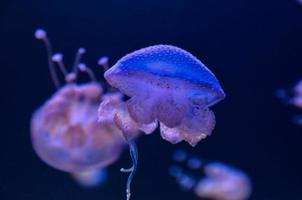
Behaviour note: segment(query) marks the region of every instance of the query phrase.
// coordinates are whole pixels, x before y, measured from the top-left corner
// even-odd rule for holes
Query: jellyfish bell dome
[[[123,57],[111,68],[105,72],[105,78],[109,84],[118,89],[123,93],[131,97],[127,102],[127,106],[130,115],[137,123],[144,124],[149,124],[159,120],[160,124],[161,132],[162,137],[172,143],[176,143],[185,140],[194,146],[203,138],[210,135],[215,125],[215,116],[209,107],[224,99],[225,94],[214,74],[200,61],[190,53],[180,48],[169,45],[155,45],[135,51]]]
[[[208,106],[212,105],[225,98],[225,94],[214,74],[200,61],[194,56],[188,52],[180,48],[169,45],[155,45],[135,51],[123,57],[111,68],[105,72],[105,78],[111,85],[121,90],[129,96],[133,96],[137,88],[138,90],[145,86],[162,88],[163,89],[186,90],[189,97],[193,99],[204,97]]]
[[[123,150],[125,143],[122,134],[113,121],[104,123],[97,123],[97,110],[102,94],[102,87],[97,83],[93,82],[79,85],[73,84],[67,84],[60,89],[41,107],[33,114],[31,124],[31,137],[34,149],[42,160],[54,168],[71,173],[93,169],[100,167],[105,167],[117,160]]]

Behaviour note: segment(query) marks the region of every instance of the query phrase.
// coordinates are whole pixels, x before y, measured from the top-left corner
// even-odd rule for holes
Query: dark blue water
[[[181,191],[173,179],[168,174],[168,167],[172,164],[171,155],[175,149],[185,149],[205,158],[224,161],[244,170],[250,175],[253,182],[253,200],[302,200],[302,128],[291,123],[291,118],[298,111],[293,108],[285,106],[274,97],[274,91],[281,87],[289,87],[302,78],[302,6],[294,0],[278,0],[254,1],[232,0],[228,1],[204,0],[200,1],[162,0],[139,1],[113,0],[104,1],[12,0],[3,3],[0,10],[1,87],[2,91],[1,97],[4,107],[1,111],[2,120],[0,163],[0,200],[66,200],[101,199],[110,200],[125,199],[124,189],[127,176],[118,172],[120,168],[131,164],[127,150],[120,160],[109,169],[109,181],[101,188],[86,190],[81,188],[66,175],[51,168],[39,160],[31,147],[29,125],[31,113],[47,99],[54,91],[47,68],[46,57],[43,45],[33,37],[34,30],[40,26],[47,30],[56,50],[64,52],[66,63],[71,66],[76,48],[84,46],[87,50],[85,61],[101,79],[101,71],[95,66],[99,56],[106,55],[110,57],[112,64],[125,54],[139,48],[162,43],[176,45],[189,51],[201,59],[217,76],[227,95],[226,99],[213,108],[217,118],[217,125],[212,136],[203,141],[194,149],[185,144],[172,145],[161,139],[158,133],[140,138],[138,143],[139,153],[139,168],[132,187],[134,199],[148,200],[161,199],[197,199],[193,193]]]

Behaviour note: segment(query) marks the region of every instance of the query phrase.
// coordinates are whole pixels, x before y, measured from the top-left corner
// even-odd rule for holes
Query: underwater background
[[[191,192],[181,191],[175,181],[168,173],[168,169],[173,163],[171,156],[175,150],[181,149],[203,158],[222,161],[237,167],[249,174],[253,185],[252,200],[302,200],[302,127],[291,123],[292,116],[298,113],[297,109],[284,105],[275,97],[275,91],[279,88],[289,88],[302,78],[302,7],[296,0],[270,0],[262,1],[232,0],[228,1],[204,0],[154,0],[148,1],[112,0],[108,1],[26,0],[12,0],[1,3],[0,14],[2,99],[3,103],[0,160],[0,200],[21,200],[102,199],[109,200],[124,199],[126,175],[119,172],[120,168],[130,165],[128,151],[124,152],[123,156],[109,168],[108,179],[104,185],[91,189],[82,188],[65,173],[53,169],[42,162],[33,151],[30,139],[30,119],[32,114],[55,90],[49,75],[44,47],[32,36],[37,27],[46,29],[56,51],[64,52],[66,64],[71,66],[77,47],[84,47],[88,50],[83,60],[95,71],[99,79],[103,79],[100,68],[96,66],[97,59],[103,55],[109,56],[111,65],[127,53],[140,48],[156,44],[169,44],[178,46],[187,50],[202,60],[217,76],[227,96],[225,100],[214,106],[217,124],[211,136],[200,142],[194,149],[186,143],[173,145],[161,139],[158,131],[151,135],[140,137],[137,143],[139,150],[139,167],[132,186],[133,199],[176,199],[199,199]]]

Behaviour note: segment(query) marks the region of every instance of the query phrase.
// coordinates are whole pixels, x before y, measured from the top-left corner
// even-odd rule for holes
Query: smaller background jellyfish
[[[301,80],[294,86],[293,90],[294,94],[294,98],[293,96],[291,103],[295,106],[301,109],[302,109],[302,80]]]
[[[113,102],[118,103],[122,101],[122,95],[116,95],[116,93],[107,93],[103,94],[103,88],[96,80],[94,73],[85,64],[80,62],[82,56],[85,52],[84,48],[78,49],[72,71],[69,73],[64,65],[63,58],[63,54],[59,53],[53,54],[51,44],[44,30],[38,29],[35,33],[36,38],[43,41],[47,49],[48,63],[51,76],[57,90],[52,97],[48,100],[33,114],[31,122],[31,137],[33,146],[35,151],[41,159],[49,165],[59,170],[71,173],[74,178],[81,184],[85,186],[92,186],[104,182],[106,172],[105,168],[117,160],[123,150],[126,143],[121,131],[110,116],[103,116],[103,120],[98,121],[98,115],[97,111],[101,101]],[[78,72],[86,72],[92,80],[87,83],[77,84]],[[61,87],[55,68],[56,64],[64,76],[66,83]],[[102,57],[99,62],[104,68],[108,67],[108,58]]]
[[[291,105],[297,108],[301,111],[302,109],[302,80],[299,80],[294,87],[288,91],[284,89],[278,89],[276,92],[276,96],[283,101],[283,103],[287,105]],[[293,117],[293,121],[294,123],[302,126],[302,114],[300,114]]]
[[[230,166],[221,162],[210,162],[202,160],[196,157],[192,157],[183,151],[176,151],[173,156],[174,161],[178,163],[170,167],[169,171],[170,175],[174,177],[179,185],[183,190],[188,191],[193,190],[195,194],[201,198],[208,198],[216,200],[244,200],[248,199],[251,193],[251,183],[249,177],[245,173],[240,170]]]

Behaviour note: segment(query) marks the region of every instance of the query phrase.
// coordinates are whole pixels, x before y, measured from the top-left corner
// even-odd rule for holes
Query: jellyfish
[[[282,100],[284,104],[289,105],[291,105],[299,109],[300,111],[302,108],[302,80],[299,80],[292,89],[288,91],[284,89],[278,89],[275,94],[276,96],[277,97]],[[292,121],[296,124],[298,125],[302,125],[302,116],[301,114],[299,115],[294,116]]]
[[[174,160],[179,164],[170,167],[169,172],[171,176],[175,177],[176,181],[180,186],[184,190],[188,191],[192,190],[198,197],[203,198],[207,198],[217,200],[244,200],[248,199],[252,191],[251,187],[251,183],[250,179],[247,174],[240,170],[234,167],[228,165],[224,163],[216,161],[205,161],[200,159],[196,157],[187,156],[187,160],[178,160],[180,154],[176,152],[174,155]],[[193,171],[198,174],[194,176]],[[200,175],[202,171],[204,174]],[[180,166],[184,165],[185,167]]]
[[[295,86],[293,90],[294,90],[294,96],[291,101],[291,103],[301,111],[302,107],[302,80],[300,80]],[[302,126],[302,114],[300,114],[293,117],[293,122],[298,125]]]
[[[298,80],[298,84],[297,82],[293,89],[294,95],[294,96],[291,101],[292,104],[298,108],[302,109],[302,80],[300,80],[299,82]]]
[[[108,172],[107,168],[98,168],[96,169],[92,169],[87,171],[83,171],[71,174],[72,178],[78,183],[82,186],[87,187],[87,188],[99,186],[104,184],[107,180]]]
[[[210,135],[215,125],[215,118],[214,114],[209,107],[224,99],[225,94],[214,74],[200,61],[190,53],[180,48],[169,45],[155,45],[135,51],[123,57],[112,67],[105,72],[104,77],[111,86],[118,89],[124,94],[131,98],[125,102],[126,109],[133,121],[137,123],[139,127],[148,126],[151,124],[159,124],[162,138],[174,144],[183,140],[194,146],[202,139]],[[138,158],[133,158],[135,164]],[[129,134],[124,132],[127,138]],[[132,141],[127,143],[134,145]],[[137,150],[130,146],[131,149]]]
[[[69,74],[63,62],[63,54],[57,53],[53,55],[51,44],[44,30],[38,29],[35,34],[36,38],[43,41],[47,49],[49,70],[53,81],[57,89],[50,99],[45,102],[41,107],[36,110],[32,116],[31,123],[31,138],[34,150],[43,161],[49,165],[59,170],[70,173],[77,181],[83,185],[94,185],[104,180],[105,168],[112,164],[118,159],[122,152],[126,143],[121,131],[114,121],[110,116],[103,116],[103,119],[98,121],[98,108],[101,101],[118,103],[123,101],[120,93],[115,91],[104,93],[101,84],[97,82],[96,78],[92,70],[83,63],[80,62],[82,56],[85,52],[85,48],[80,48],[77,52],[72,71]],[[85,83],[77,83],[77,79],[79,72],[87,73],[92,81]],[[61,85],[55,69],[56,64],[63,75],[65,79],[65,83]],[[103,57],[99,63],[105,67],[108,65],[108,58]],[[137,132],[133,131],[133,137],[137,136]]]
[[[166,45],[157,45],[141,49],[127,55],[120,59],[115,65],[105,72],[105,78],[109,84],[118,89],[131,98],[126,103],[130,115],[133,120],[140,124],[149,124],[159,120],[161,132],[161,136],[173,144],[184,140],[188,142],[193,146],[197,144],[202,139],[211,134],[215,124],[215,118],[214,113],[208,108],[223,99],[225,95],[218,81],[212,72],[194,56],[188,52],[177,47]]]
[[[196,188],[194,189],[196,194],[200,197],[210,197],[214,199],[221,200],[242,200],[246,199],[250,196],[251,190],[251,184],[249,179],[247,175],[243,172],[235,168],[220,162],[213,162],[206,165],[204,170],[207,177],[198,182]]]

